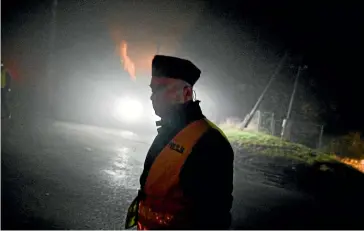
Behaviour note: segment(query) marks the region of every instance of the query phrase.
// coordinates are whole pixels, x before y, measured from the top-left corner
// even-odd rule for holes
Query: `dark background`
[[[333,3],[298,1],[209,1],[201,2],[201,8],[195,8],[190,15],[190,5],[195,1],[176,1],[175,12],[168,12],[162,8],[168,4],[162,1],[135,2],[125,1],[59,1],[56,49],[58,79],[62,79],[59,73],[71,73],[81,68],[89,69],[91,73],[107,70],[118,71],[118,60],[107,61],[105,57],[113,56],[114,46],[110,37],[110,28],[124,27],[128,26],[128,39],[138,42],[136,38],[146,38],[152,41],[151,34],[161,37],[165,36],[172,28],[158,23],[168,21],[173,26],[178,21],[189,20],[191,14],[197,18],[190,22],[187,29],[178,35],[179,46],[177,54],[193,59],[210,78],[201,79],[201,85],[208,85],[211,79],[214,84],[211,88],[215,90],[218,96],[225,95],[225,100],[234,105],[221,111],[227,111],[227,116],[245,114],[258,97],[272,70],[286,49],[290,52],[290,64],[297,65],[299,57],[303,57],[303,64],[309,65],[302,78],[304,94],[314,99],[316,107],[320,109],[318,122],[325,124],[325,132],[331,134],[341,134],[353,131],[363,131],[364,127],[362,103],[361,64],[363,33],[363,9],[360,4],[349,1]],[[30,82],[35,85],[42,81],[40,76],[44,75],[47,61],[51,5],[52,1],[2,1],[2,55],[8,66],[16,64],[20,78],[26,73],[27,78],[38,79]],[[254,48],[253,43],[259,41],[258,57],[264,57],[255,64],[256,75],[252,76],[245,63],[251,62],[251,55]],[[235,96],[230,89],[238,81],[253,87],[249,94]],[[287,77],[284,81],[291,87],[294,70],[290,70],[288,63],[284,71]],[[162,16],[153,25],[154,30],[147,32],[147,23],[158,16]],[[283,87],[287,94],[279,101],[287,102],[291,88]],[[238,104],[239,97],[243,97],[246,101],[245,105]],[[178,15],[182,11],[184,15],[174,21],[173,15]],[[224,105],[226,101],[221,101],[216,97],[217,104]],[[269,102],[262,108],[270,111]],[[95,60],[106,60],[97,66]],[[274,91],[282,91],[282,87],[276,87]]]

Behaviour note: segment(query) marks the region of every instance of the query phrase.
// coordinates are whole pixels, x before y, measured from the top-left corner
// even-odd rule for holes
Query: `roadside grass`
[[[243,148],[249,152],[256,154],[261,155],[276,157],[283,157],[291,159],[305,163],[310,165],[319,162],[337,162],[335,155],[321,152],[307,147],[303,145],[282,140],[277,137],[262,133],[249,131],[243,131],[237,128],[227,127],[222,127],[222,129],[229,140],[233,144],[238,147]]]

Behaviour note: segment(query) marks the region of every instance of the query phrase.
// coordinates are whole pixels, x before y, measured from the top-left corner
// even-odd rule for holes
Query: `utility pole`
[[[322,145],[322,140],[324,129],[324,125],[321,125],[320,127],[320,131],[319,138],[318,147],[316,148],[320,149]]]
[[[256,103],[249,114],[248,115],[243,122],[242,127],[242,129],[246,128],[249,124],[252,119],[254,114],[261,103],[265,95],[271,84],[274,80],[276,76],[280,71],[284,63],[288,56],[288,52],[286,51],[284,55],[280,61],[272,75],[271,75],[270,79],[262,93],[258,99]]]
[[[259,133],[260,131],[260,127],[262,119],[262,117],[261,119],[262,115],[261,111],[257,110],[256,113],[257,111],[258,119],[258,124],[257,129]]]
[[[274,111],[271,116],[271,125],[270,123],[271,127],[271,135],[273,135],[274,137],[275,133],[275,124]]]
[[[290,133],[291,125],[292,124],[288,124],[292,121],[289,121],[295,96],[297,88],[299,78],[302,70],[307,68],[307,66],[306,65],[303,69],[300,64],[300,67],[299,65],[298,70],[295,79],[293,90],[291,96],[289,105],[286,117],[283,122],[282,126],[281,139],[283,139],[287,133],[288,131],[288,135]]]

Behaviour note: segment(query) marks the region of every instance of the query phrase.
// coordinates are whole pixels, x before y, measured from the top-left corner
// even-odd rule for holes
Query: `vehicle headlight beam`
[[[136,121],[141,118],[144,110],[143,105],[137,100],[127,97],[119,99],[117,99],[114,103],[114,114],[117,119],[127,122],[132,122]]]

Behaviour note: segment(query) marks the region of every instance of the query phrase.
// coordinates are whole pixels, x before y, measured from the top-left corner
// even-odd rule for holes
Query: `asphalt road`
[[[142,136],[131,132],[47,120],[25,124],[15,123],[10,130],[3,123],[2,132],[2,229],[123,229],[127,207],[134,197],[138,188],[138,180],[146,153],[153,138],[152,134]],[[342,214],[347,214],[353,203],[347,207],[335,207],[333,201],[322,200],[309,190],[299,190],[292,181],[296,167],[295,163],[276,160],[256,160],[252,155],[236,150],[235,162],[234,203],[232,210],[232,229],[257,228],[356,228],[361,222],[362,214],[353,212],[344,219]],[[364,210],[358,207],[359,212]],[[357,203],[353,206],[361,206]]]

